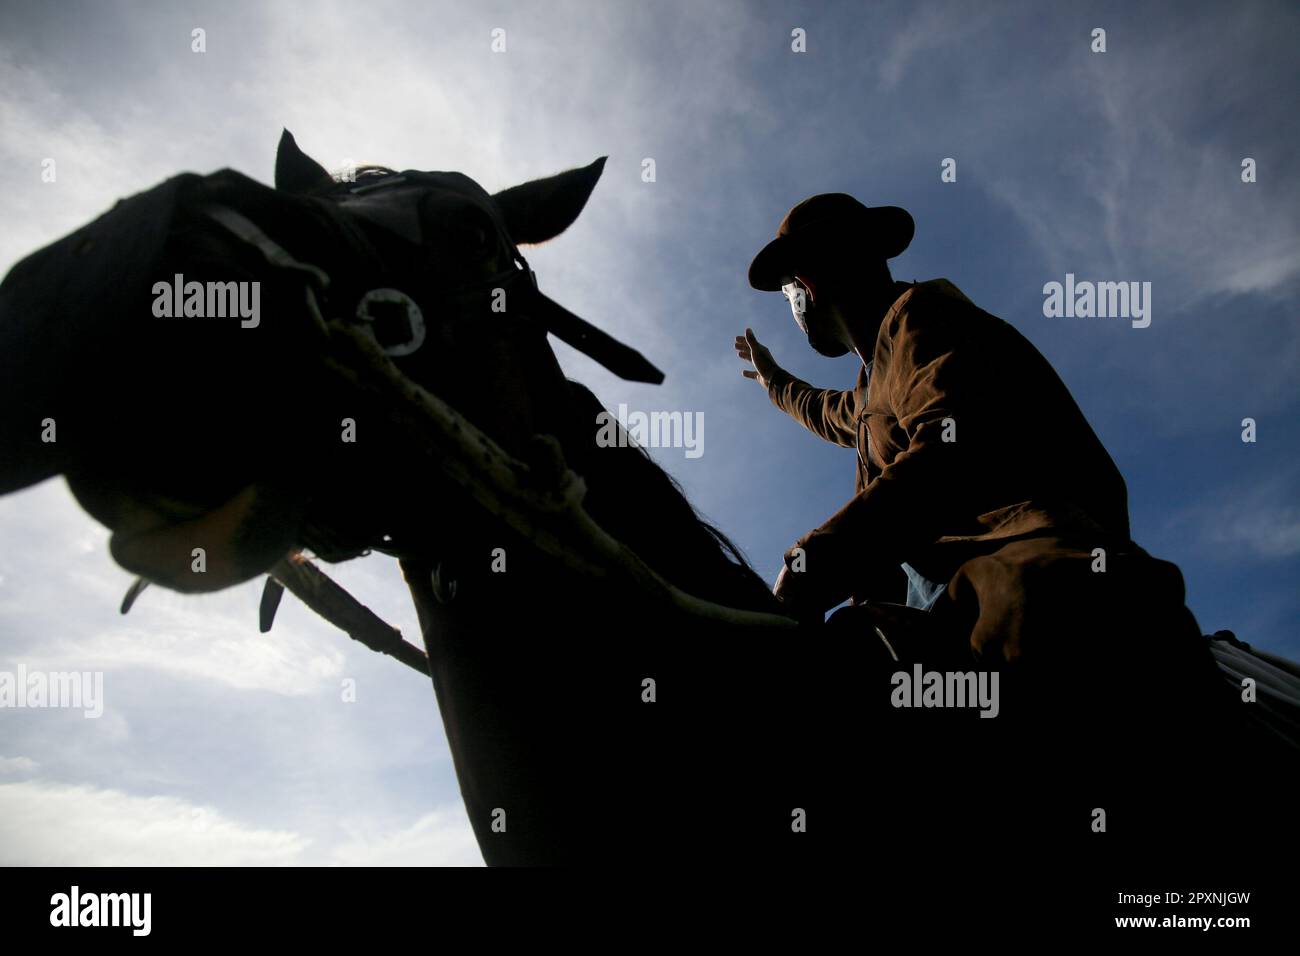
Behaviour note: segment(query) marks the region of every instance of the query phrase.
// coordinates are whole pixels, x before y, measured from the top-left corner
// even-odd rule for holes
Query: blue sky
[[[1016,325],[1056,366],[1127,479],[1135,540],[1183,569],[1191,607],[1206,632],[1228,627],[1255,645],[1299,658],[1300,482],[1296,297],[1300,268],[1295,105],[1299,11],[1291,4],[622,4],[600,3],[136,4],[107,2],[6,5],[0,13],[0,157],[10,175],[0,199],[0,269],[84,223],[121,198],[179,172],[233,167],[268,182],[281,126],[330,169],[355,161],[466,172],[491,190],[610,156],[587,211],[565,235],[528,253],[545,291],[640,349],[668,373],[660,388],[623,383],[557,342],[563,366],[611,406],[705,413],[705,454],[654,450],[703,513],[731,534],[770,581],[786,548],[852,495],[853,452],[823,444],[780,414],[740,371],[730,341],[750,325],[786,368],[821,386],[851,386],[854,359],[826,360],[809,351],[780,297],[750,291],[744,270],[790,205],[813,192],[840,191],[912,211],[917,238],[893,266],[897,279],[949,278],[980,306]],[[0,711],[0,863],[478,863],[430,689],[417,675],[355,646],[287,598],[271,636],[256,633],[257,583],[199,598],[149,590],[126,619],[115,609],[131,578],[109,560],[106,532],[80,511],[60,480],[0,501],[0,668],[104,670],[106,715],[94,721],[66,711]],[[1151,281],[1153,323],[1044,318],[1042,286],[1070,272],[1081,279]],[[416,640],[415,615],[393,562],[377,557],[331,569],[358,596]],[[340,680],[357,680],[357,703],[340,702]],[[39,181],[44,157],[57,159],[58,182]],[[207,30],[207,53],[190,52],[192,28]],[[1258,182],[1241,183],[1242,158],[1257,160]],[[1240,441],[1242,418],[1258,421],[1258,442]],[[1107,53],[1089,51],[1093,28],[1107,30]],[[939,181],[943,158],[957,159],[957,182]],[[807,30],[807,53],[790,51],[793,28]],[[491,30],[506,29],[506,53],[490,52]],[[645,157],[656,160],[656,182],[640,178]]]

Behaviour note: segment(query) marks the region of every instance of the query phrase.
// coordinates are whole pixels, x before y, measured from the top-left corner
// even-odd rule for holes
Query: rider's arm
[[[773,403],[818,437],[844,447],[855,447],[857,443],[857,425],[858,403],[856,390],[819,389],[797,378],[783,369],[777,368],[768,377],[768,394]]]

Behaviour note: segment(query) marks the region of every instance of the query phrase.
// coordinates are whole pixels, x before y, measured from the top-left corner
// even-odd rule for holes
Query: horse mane
[[[731,606],[780,612],[780,605],[765,582],[750,565],[740,548],[694,508],[676,479],[652,459],[646,450],[629,438],[615,447],[600,447],[596,445],[597,416],[607,410],[591,390],[577,381],[568,380],[575,425],[565,448],[572,468],[586,479],[588,490],[584,505],[600,526],[636,553],[661,576],[688,593]]]

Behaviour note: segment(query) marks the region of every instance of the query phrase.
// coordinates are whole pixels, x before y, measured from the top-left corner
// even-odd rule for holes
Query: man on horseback
[[[1159,819],[1168,834],[1182,833],[1179,812],[1194,813],[1196,804],[1175,796],[1204,786],[1199,778],[1174,779],[1194,762],[1186,754],[1156,762],[1113,746],[1133,726],[1183,726],[1190,740],[1210,741],[1232,706],[1199,627],[1185,604],[1182,574],[1174,564],[1153,558],[1130,539],[1126,483],[1062,381],[1039,351],[1011,325],[977,307],[947,279],[897,283],[886,265],[913,239],[913,218],[899,207],[867,207],[847,194],[821,194],[796,204],[749,267],[749,282],[760,291],[783,291],[812,349],[831,358],[854,352],[862,363],[853,389],[816,388],[782,369],[750,329],[736,339],[737,352],[774,404],[820,438],[857,451],[855,496],[787,551],[774,591],[795,617],[815,621],[847,599],[854,605],[831,616],[833,657],[818,672],[827,696],[870,704],[886,691],[874,673],[898,669],[874,647],[873,624],[894,659],[951,671],[1002,670],[1008,727],[1025,730],[1017,745],[991,748],[983,727],[967,738],[953,724],[921,745],[910,723],[879,725],[870,740],[908,740],[881,767],[946,748],[942,766],[971,760],[968,771],[1007,788],[1002,797],[985,799],[1006,809],[1005,826],[1041,810],[1041,826],[1080,825],[1075,810],[1059,810],[1076,797],[1094,807],[1121,806],[1126,826],[1149,833]],[[1030,797],[1054,787],[1066,797],[1056,805]],[[985,760],[995,749],[1006,761],[995,772]],[[1151,792],[1144,810],[1123,801]],[[832,684],[843,671],[854,675],[844,687]]]
[[[735,341],[739,356],[753,366],[742,373],[764,385],[773,403],[820,438],[857,451],[856,495],[820,526],[801,537],[789,551],[774,590],[795,615],[817,618],[843,601],[903,603],[942,619],[948,632],[966,635],[975,658],[995,665],[1020,659],[1026,634],[1052,633],[1034,652],[1040,658],[1068,647],[1064,632],[1103,622],[1108,629],[1153,614],[1161,631],[1189,638],[1201,635],[1185,605],[1182,577],[1175,565],[1152,558],[1130,540],[1125,481],[1057,374],[1032,344],[1006,322],[978,308],[947,278],[911,283],[894,281],[886,261],[907,249],[915,230],[912,217],[900,207],[867,207],[847,194],[821,194],[793,207],[749,268],[750,284],[761,291],[785,291],[796,320],[814,350],[831,358],[854,352],[862,361],[854,389],[817,388],[784,371],[749,329]]]

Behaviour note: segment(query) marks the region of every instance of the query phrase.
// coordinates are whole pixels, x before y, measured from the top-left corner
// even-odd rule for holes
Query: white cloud
[[[298,831],[251,826],[212,807],[169,796],[136,796],[117,790],[36,780],[0,784],[0,866],[258,866],[325,865],[374,866],[482,866],[482,858],[462,808],[441,808],[424,815],[410,825],[385,827],[368,820],[350,823],[345,833],[308,834]],[[0,760],[0,773],[8,765]]]
[[[0,864],[10,866],[149,866],[194,865],[214,866],[287,865],[301,862],[311,841],[297,833],[245,827],[213,810],[166,796],[139,797],[108,789],[32,781],[0,785]]]
[[[975,42],[973,26],[968,16],[964,18],[949,5],[928,4],[915,12],[905,24],[889,33],[887,51],[878,64],[879,75],[886,90],[892,90],[899,86],[908,70],[919,55],[938,50],[952,43],[963,43],[969,46]]]
[[[224,619],[199,612],[180,611],[153,615],[145,626],[114,625],[101,632],[76,641],[54,641],[23,657],[29,669],[49,671],[149,667],[174,677],[209,680],[242,690],[261,690],[297,697],[321,690],[327,685],[336,683],[343,670],[344,655],[337,649],[321,649],[318,640],[299,635],[279,634],[272,638],[260,634],[250,620]]]
[[[1190,535],[1200,546],[1202,553],[1226,563],[1237,562],[1244,558],[1271,561],[1286,559],[1300,554],[1300,506],[1296,502],[1296,475],[1293,468],[1284,473],[1263,477],[1255,484],[1225,493],[1221,491],[1170,516],[1159,531],[1162,537],[1173,539]]]
[[[1064,134],[1074,140],[1074,151],[1059,156],[1063,169],[1079,186],[1068,190],[1064,180],[1030,175],[1013,153],[990,165],[989,191],[1019,214],[1053,271],[1105,270],[1117,278],[1160,280],[1161,309],[1168,315],[1221,293],[1282,294],[1300,275],[1300,219],[1279,212],[1300,202],[1293,180],[1261,172],[1258,184],[1241,183],[1241,162],[1256,146],[1228,136],[1206,136],[1203,82],[1197,79],[1185,86],[1171,84],[1170,77],[1185,78],[1188,59],[1201,57],[1201,76],[1212,77],[1228,71],[1241,48],[1205,31],[1232,13],[1224,11],[1190,28],[1144,35],[1141,56],[1092,54],[1082,42],[1071,49],[1060,76],[1035,99],[1024,88],[987,98],[992,106],[1005,97],[1043,112],[1036,126],[1047,127],[1049,112],[1059,119],[1072,119]],[[1214,94],[1238,110],[1249,110],[1259,92],[1230,85]],[[968,121],[984,125],[988,117],[976,112]],[[1039,82],[1034,74],[1025,74],[1020,82]]]
[[[350,838],[330,848],[328,857],[332,863],[350,866],[420,866],[427,865],[482,866],[483,859],[462,805],[428,813],[409,826],[390,832],[377,832],[370,828],[352,827]]]
[[[0,555],[8,581],[0,593],[0,620],[33,622],[30,627],[13,628],[10,644],[0,646],[0,658],[17,652],[30,670],[108,670],[144,666],[179,679],[205,680],[243,690],[261,690],[300,697],[336,685],[343,668],[349,639],[322,621],[293,611],[281,613],[270,636],[259,633],[256,621],[260,581],[208,595],[178,595],[156,587],[144,591],[128,617],[119,615],[118,606],[131,577],[114,566],[107,552],[108,533],[80,510],[61,481],[49,481],[0,501],[0,540],[25,543],[20,553]],[[402,592],[400,579],[388,585],[394,592]],[[26,631],[26,642],[13,640]]]
[[[39,767],[38,763],[30,758],[23,756],[16,757],[0,757],[0,775],[19,775],[32,773]]]
[[[1251,505],[1229,502],[1205,514],[1206,537],[1210,544],[1223,547],[1234,553],[1244,550],[1262,558],[1283,559],[1300,554],[1300,506],[1274,502],[1273,506],[1261,509]]]

